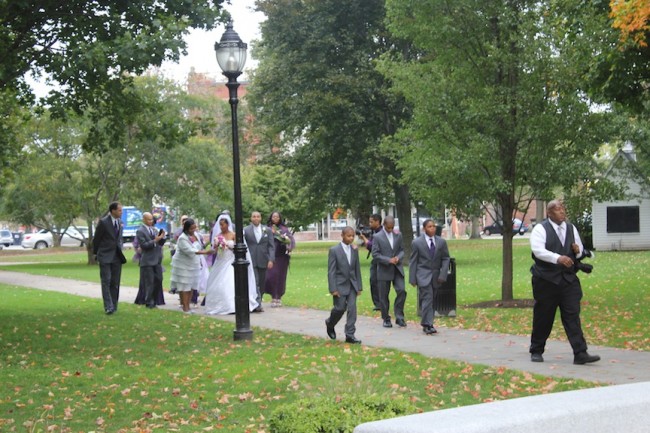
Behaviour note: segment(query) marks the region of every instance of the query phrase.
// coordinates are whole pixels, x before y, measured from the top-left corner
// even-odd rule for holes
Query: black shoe
[[[373,311],[379,311],[382,309],[379,307],[375,306],[373,309]]]
[[[106,309],[105,312],[107,315],[111,315],[116,311],[113,309]]]
[[[327,320],[325,320],[327,335],[328,335],[330,339],[336,339],[336,333],[334,328],[332,327],[330,327],[330,323],[328,318]]]
[[[400,318],[396,319],[396,323],[398,326],[403,328],[408,326],[407,325],[406,322],[402,319],[398,319]]]
[[[428,335],[432,335],[437,333],[437,330],[432,326],[426,325],[428,326],[423,326],[423,332]]]
[[[361,340],[359,340],[354,337],[346,336],[346,343],[355,344],[361,344]]]
[[[383,323],[383,327],[388,328],[392,328],[392,324],[390,318],[386,318],[388,319],[384,319]]]
[[[253,310],[254,313],[260,313],[264,312],[264,309],[262,307],[258,307]]]
[[[541,353],[531,353],[531,361],[534,362],[545,362]]]
[[[146,305],[146,308],[151,309],[155,309],[158,307],[155,305]]]
[[[588,363],[598,362],[601,358],[597,355],[590,355],[585,351],[586,352],[581,352],[575,355],[574,358],[574,364],[581,365]]]

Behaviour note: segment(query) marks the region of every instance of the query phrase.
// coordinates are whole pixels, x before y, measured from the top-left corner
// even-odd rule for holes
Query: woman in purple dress
[[[272,268],[267,270],[265,282],[264,293],[270,294],[272,298],[272,307],[281,307],[281,297],[285,294],[287,274],[290,261],[290,253],[295,247],[295,241],[293,235],[286,226],[280,212],[274,210],[269,217],[267,224],[273,232],[275,248],[275,261]]]

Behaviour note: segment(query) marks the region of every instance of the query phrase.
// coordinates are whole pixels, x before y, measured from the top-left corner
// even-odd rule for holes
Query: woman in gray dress
[[[184,312],[191,313],[190,304],[193,289],[198,289],[201,274],[200,272],[201,264],[199,255],[203,255],[212,253],[212,251],[203,249],[201,244],[198,239],[194,234],[197,228],[196,224],[193,219],[189,218],[183,223],[183,231],[177,240],[176,251],[172,259],[171,286],[176,288],[176,290],[179,294],[182,308]]]

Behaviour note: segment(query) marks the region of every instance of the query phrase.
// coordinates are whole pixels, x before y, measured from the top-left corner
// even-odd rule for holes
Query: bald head
[[[149,212],[144,212],[142,215],[142,219],[144,224],[148,226],[153,226],[154,220],[153,215]]]
[[[389,215],[384,218],[384,229],[387,233],[391,233],[393,231],[395,224],[395,218],[391,215]]]

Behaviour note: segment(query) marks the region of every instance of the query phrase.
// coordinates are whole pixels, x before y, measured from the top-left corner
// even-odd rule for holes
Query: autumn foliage
[[[610,17],[613,18],[613,27],[618,29],[622,32],[621,39],[624,43],[631,38],[638,46],[644,47],[648,46],[648,35],[650,32],[650,1],[646,0],[612,0],[610,3],[611,10]]]

